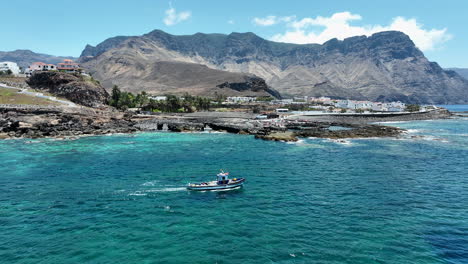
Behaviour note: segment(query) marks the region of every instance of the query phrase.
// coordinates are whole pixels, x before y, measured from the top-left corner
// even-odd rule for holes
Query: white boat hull
[[[246,179],[242,178],[238,180],[231,183],[225,184],[206,185],[198,184],[189,184],[187,187],[188,190],[203,191],[225,190],[229,190],[238,188],[242,186]]]

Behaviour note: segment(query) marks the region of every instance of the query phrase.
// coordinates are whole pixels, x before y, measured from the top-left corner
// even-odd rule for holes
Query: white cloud
[[[191,16],[191,12],[189,11],[182,11],[178,13],[175,8],[171,7],[165,11],[166,16],[165,17],[163,21],[167,26],[171,26],[181,22],[190,18]]]
[[[446,28],[440,29],[425,29],[423,25],[417,22],[416,19],[407,19],[403,17],[395,17],[388,26],[376,25],[353,26],[349,22],[362,20],[361,16],[357,14],[353,14],[349,12],[340,12],[328,17],[317,16],[316,18],[305,18],[298,20],[293,17],[288,21],[278,20],[273,16],[268,16],[274,18],[275,23],[286,22],[288,29],[285,33],[274,35],[271,39],[275,41],[304,44],[305,43],[323,43],[333,38],[343,39],[349,37],[360,35],[364,35],[368,36],[380,31],[395,30],[400,31],[410,36],[417,47],[424,51],[433,50],[453,37],[448,33]]]
[[[255,25],[262,26],[269,26],[280,23],[281,22],[289,22],[296,18],[294,16],[278,17],[270,15],[263,18],[261,18],[255,17],[252,21]]]
[[[278,23],[276,16],[268,16],[264,18],[255,18],[253,19],[253,23],[260,26],[268,26],[273,25],[277,23]]]
[[[235,21],[233,20],[228,20],[228,22],[226,23],[231,24],[235,24]]]

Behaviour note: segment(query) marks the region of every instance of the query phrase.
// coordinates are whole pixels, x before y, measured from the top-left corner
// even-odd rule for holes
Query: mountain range
[[[86,69],[108,89],[117,84],[124,90],[136,92],[144,90],[154,94],[162,94],[171,93],[178,94],[187,92],[200,95],[212,95],[217,93],[229,95],[271,95],[278,96],[277,91],[285,96],[327,96],[338,98],[362,99],[376,101],[394,101],[398,100],[408,103],[421,103],[454,104],[468,102],[468,80],[460,76],[461,71],[456,69],[442,69],[436,62],[430,62],[414,44],[408,36],[401,32],[393,31],[380,32],[368,37],[358,36],[342,40],[332,39],[322,44],[298,44],[282,43],[266,40],[252,33],[210,34],[197,33],[193,35],[171,35],[158,29],[141,36],[121,36],[110,38],[95,46],[87,45],[78,59]]]
[[[16,62],[21,68],[26,68],[34,62],[42,62],[52,64],[56,64],[63,61],[65,59],[70,59],[75,60],[78,58],[72,57],[55,56],[44,54],[36,53],[29,50],[17,50],[13,51],[5,52],[0,51],[0,61],[9,61]]]
[[[163,61],[200,64],[212,69],[233,72],[253,74],[266,80],[267,84],[284,95],[295,96],[303,95],[312,96],[329,96],[337,98],[366,99],[377,101],[391,101],[398,100],[410,103],[468,103],[468,81],[454,71],[442,69],[437,63],[429,61],[405,33],[394,31],[380,32],[369,37],[363,36],[352,37],[342,40],[333,39],[322,44],[293,44],[268,41],[252,33],[210,34],[199,33],[192,35],[175,36],[159,30],[155,30],[147,34],[140,36],[117,37],[106,40],[95,47],[87,45],[80,57],[86,67],[104,82],[121,83],[125,80],[124,89],[143,89],[158,92],[157,72],[148,70]],[[138,83],[137,87],[130,87],[131,80]]]

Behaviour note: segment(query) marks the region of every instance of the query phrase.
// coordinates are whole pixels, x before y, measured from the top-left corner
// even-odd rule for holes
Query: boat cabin
[[[229,173],[227,171],[226,173],[222,172],[222,173],[217,174],[217,183],[220,184],[227,184],[229,181],[229,176],[228,178]]]

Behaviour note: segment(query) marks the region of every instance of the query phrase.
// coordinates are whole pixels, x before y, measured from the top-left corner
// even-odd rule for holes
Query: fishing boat
[[[188,190],[203,191],[226,190],[234,189],[242,187],[243,183],[245,182],[245,178],[237,178],[229,179],[229,174],[228,172],[220,171],[222,172],[218,173],[216,177],[217,177],[215,181],[204,182],[200,183],[192,183],[188,184],[187,188]]]

